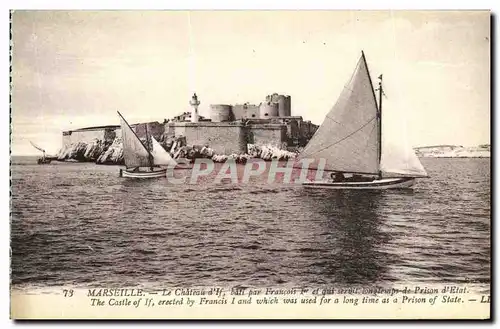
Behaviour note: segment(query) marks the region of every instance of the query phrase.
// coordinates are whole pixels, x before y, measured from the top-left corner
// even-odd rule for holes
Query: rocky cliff
[[[258,158],[268,161],[273,159],[286,160],[296,157],[299,150],[292,152],[268,145],[263,146],[250,144],[248,146],[248,152],[244,154],[218,154],[212,149],[206,146],[192,145],[187,145],[184,137],[173,139],[160,139],[160,143],[171,155],[174,159],[181,158],[193,159],[200,158],[207,158],[211,159],[215,162],[224,162],[229,159],[233,159],[239,163],[244,163],[251,158]],[[57,155],[57,161],[64,161],[94,162],[98,164],[123,165],[123,147],[121,138],[117,137],[112,142],[96,139],[90,142],[81,142],[70,144],[60,150]],[[476,157],[490,157],[490,145],[482,145],[475,147],[466,147],[450,145],[440,145],[438,146],[432,146],[415,148],[416,156],[423,157],[463,158]]]
[[[96,162],[101,156],[104,153],[110,148],[110,143],[97,139],[89,143],[81,142],[75,143],[62,148],[57,155],[57,160],[61,161],[70,160],[75,160],[81,162]]]
[[[486,144],[473,147],[467,147],[455,145],[442,145],[419,147],[415,148],[416,156],[422,157],[445,158],[487,158],[491,157],[490,146],[489,144]]]
[[[200,158],[207,158],[211,159],[215,162],[224,162],[229,159],[233,159],[239,163],[244,163],[250,158],[259,158],[268,161],[273,159],[284,160],[296,157],[296,153],[280,149],[269,145],[259,146],[251,144],[248,145],[248,153],[244,154],[229,154],[231,155],[218,154],[208,147],[195,145],[191,146],[185,144],[185,139],[181,137],[176,139],[164,140],[159,141],[164,148],[174,159],[181,158],[193,159]],[[57,155],[57,160],[62,161],[94,162],[98,164],[123,165],[123,148],[122,139],[117,137],[111,143],[96,139],[88,143],[82,142],[67,145],[60,150]]]

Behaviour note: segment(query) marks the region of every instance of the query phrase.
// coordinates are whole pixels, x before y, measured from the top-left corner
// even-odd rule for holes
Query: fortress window
[[[253,117],[255,117],[255,114],[250,115]]]
[[[265,116],[268,116],[268,113],[265,113]]]

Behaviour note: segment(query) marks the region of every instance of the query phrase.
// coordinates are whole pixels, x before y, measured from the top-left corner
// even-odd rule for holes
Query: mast
[[[382,101],[383,91],[382,82],[383,76],[382,74],[378,77],[379,79],[379,90],[378,88],[379,93],[379,97],[378,118],[378,130],[379,150],[378,149],[379,156],[379,166],[381,162],[382,150]],[[379,174],[380,179],[382,175],[382,171],[380,169]]]
[[[382,106],[382,73],[379,77],[379,105],[377,109],[378,131],[377,130],[378,152],[378,156],[379,178],[382,178],[381,164],[382,146],[382,126],[381,128],[382,123],[381,118],[382,120],[382,112],[381,114]],[[377,101],[374,88],[368,67],[364,51],[362,51],[362,58],[366,66],[369,80],[373,97],[374,98],[375,106],[377,106]]]
[[[148,158],[150,166],[150,169],[153,170],[153,157],[151,153],[151,151],[149,147],[150,146],[150,142],[148,132],[148,125],[146,122],[145,126],[146,140],[147,149],[149,154]]]

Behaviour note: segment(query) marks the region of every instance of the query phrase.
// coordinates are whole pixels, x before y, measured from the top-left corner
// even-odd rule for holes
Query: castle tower
[[[200,102],[197,97],[196,93],[194,93],[190,102],[190,104],[192,107],[193,108],[191,114],[191,122],[195,123],[198,122],[198,107],[200,103]]]

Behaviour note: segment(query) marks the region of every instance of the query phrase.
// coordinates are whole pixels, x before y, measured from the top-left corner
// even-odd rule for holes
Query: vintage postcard
[[[11,10],[11,219],[11,319],[490,319],[491,271],[490,54],[490,11],[223,11],[179,10],[147,11]]]

